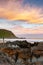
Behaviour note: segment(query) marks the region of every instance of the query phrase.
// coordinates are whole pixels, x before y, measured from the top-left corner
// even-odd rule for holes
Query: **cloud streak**
[[[13,28],[12,29],[13,33],[18,34],[43,34],[43,28],[42,30],[43,26],[42,27],[38,27],[31,29],[33,28],[25,28],[18,26]],[[20,32],[20,30],[21,30],[21,31]]]
[[[43,34],[43,24],[30,24],[24,21],[16,21],[4,20],[5,19],[1,20],[0,18],[0,28],[2,28],[10,30],[17,35],[18,34]]]
[[[1,0],[0,1],[1,5],[0,3],[0,18],[4,19],[13,20],[25,20],[29,23],[43,23],[43,10],[42,12],[43,8],[41,8],[34,6],[31,7],[30,4],[25,4],[25,6],[23,6],[23,0],[5,0],[7,1],[3,0],[5,1]]]

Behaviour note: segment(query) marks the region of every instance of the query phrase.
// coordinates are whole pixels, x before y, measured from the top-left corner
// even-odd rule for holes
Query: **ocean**
[[[4,42],[11,41],[11,42],[15,41],[19,40],[17,41],[21,41],[25,40],[32,43],[37,42],[43,42],[43,39],[4,39]],[[3,42],[3,39],[0,39],[0,43]]]

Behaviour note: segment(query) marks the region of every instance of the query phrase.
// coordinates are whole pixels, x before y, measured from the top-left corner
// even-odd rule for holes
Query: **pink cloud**
[[[43,27],[36,27],[35,29],[29,28],[25,28],[18,26],[16,26],[10,30],[14,31],[13,32],[13,33],[18,34],[43,34]]]

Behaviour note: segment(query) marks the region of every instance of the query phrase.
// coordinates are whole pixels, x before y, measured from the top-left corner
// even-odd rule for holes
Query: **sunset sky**
[[[0,0],[0,28],[11,30],[14,34],[18,35],[21,34],[19,35],[26,34],[43,34],[43,0]]]

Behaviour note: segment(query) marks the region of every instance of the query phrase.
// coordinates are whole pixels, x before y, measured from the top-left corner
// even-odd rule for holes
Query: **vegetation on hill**
[[[11,31],[3,29],[0,29],[0,38],[16,38],[16,37]]]

